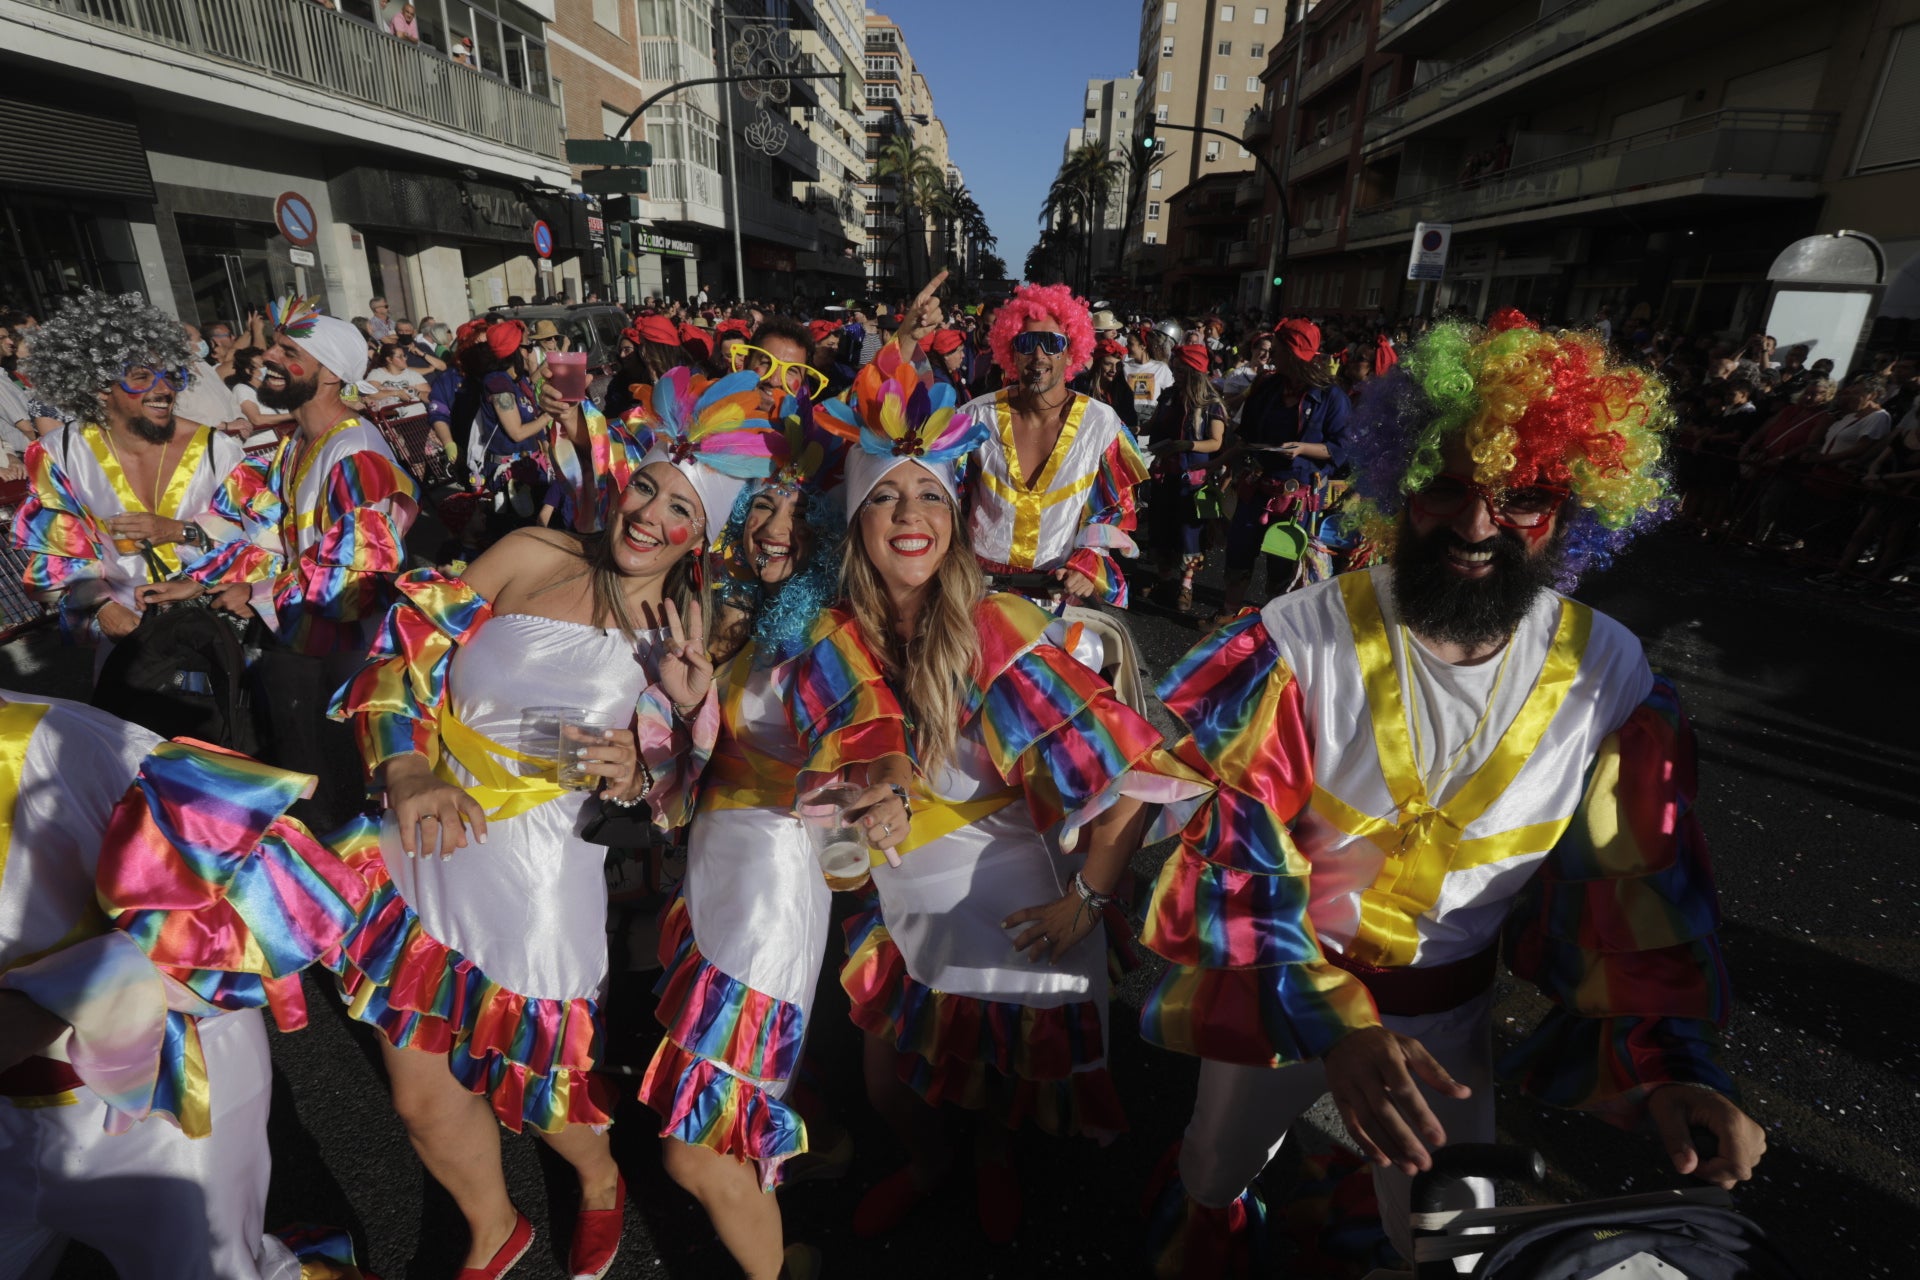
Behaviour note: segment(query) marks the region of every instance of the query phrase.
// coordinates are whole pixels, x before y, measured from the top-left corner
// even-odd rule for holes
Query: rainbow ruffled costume
[[[665,632],[642,632],[637,653],[620,631],[520,614],[499,616],[466,582],[424,570],[399,579],[399,594],[364,668],[337,696],[332,714],[351,721],[370,770],[408,751],[423,754],[443,777],[471,791],[489,812],[488,843],[443,859],[403,855],[390,812],[381,823],[363,819],[341,844],[375,891],[343,951],[340,974],[351,1012],[398,1046],[445,1055],[456,1079],[491,1099],[495,1114],[512,1130],[610,1122],[611,1097],[591,1074],[601,1033],[598,997],[606,977],[604,849],[575,835],[588,794],[564,791],[535,777],[552,764],[522,750],[522,710],[542,706],[582,707],[635,723],[654,785],[646,797],[658,826],[678,826],[690,816],[695,783],[718,734],[718,711],[711,694],[690,724],[681,722],[652,676]]]
[[[285,1274],[292,1255],[261,1231],[270,1162],[265,1135],[271,1072],[260,1008],[270,1008],[283,1031],[305,1026],[300,971],[333,958],[369,891],[362,879],[285,812],[314,781],[200,744],[168,741],[91,708],[56,700],[17,701],[8,693],[0,711],[0,982],[69,1025],[43,1052],[0,1074],[0,1251],[19,1262],[37,1238],[57,1251],[71,1235],[105,1252],[123,1273],[144,1272],[158,1246],[198,1258],[219,1275]]]
[[[603,413],[589,401],[580,405],[589,444],[585,458],[556,423],[547,429],[547,447],[556,475],[548,497],[560,525],[582,533],[597,532],[610,524],[627,487],[651,444],[651,432],[642,426],[637,432],[626,423],[610,424]]]
[[[1144,1038],[1204,1058],[1199,1101],[1176,1167],[1153,1210],[1163,1276],[1212,1274],[1239,1265],[1261,1215],[1251,1184],[1296,1116],[1325,1089],[1320,1059],[1348,1032],[1381,1024],[1420,1040],[1475,1096],[1464,1103],[1428,1096],[1451,1141],[1492,1140],[1492,1071],[1487,1024],[1496,962],[1537,985],[1556,1007],[1500,1067],[1542,1100],[1631,1119],[1649,1088],[1669,1082],[1732,1089],[1712,1050],[1731,997],[1715,934],[1719,915],[1707,856],[1694,819],[1693,739],[1671,688],[1650,673],[1637,640],[1619,624],[1550,590],[1541,592],[1496,659],[1466,667],[1440,662],[1398,622],[1390,567],[1346,574],[1275,600],[1207,637],[1170,672],[1158,692],[1190,730],[1177,752],[1219,781],[1217,797],[1190,820],[1155,889],[1142,941],[1172,965],[1141,1013]],[[1570,549],[1583,556],[1659,496],[1642,439],[1660,392],[1606,369],[1586,340],[1511,326],[1485,335],[1443,330],[1407,356],[1413,375],[1433,377],[1443,399],[1429,399],[1398,373],[1373,393],[1373,446],[1400,458],[1398,477],[1372,487],[1376,517],[1393,514],[1423,473],[1407,463],[1455,437],[1496,468],[1488,483],[1559,472],[1573,482]],[[1405,1251],[1407,1179],[1389,1170],[1375,1173],[1387,1229]],[[1528,416],[1580,423],[1547,447]],[[1575,397],[1585,416],[1539,407],[1550,386]],[[1460,408],[1438,441],[1423,427],[1440,402]]]

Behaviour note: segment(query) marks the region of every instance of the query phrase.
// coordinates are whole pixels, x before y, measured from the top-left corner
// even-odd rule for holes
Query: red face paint
[[[1531,547],[1538,545],[1547,539],[1554,529],[1555,521],[1551,518],[1536,526],[1526,527],[1513,527],[1512,531],[1518,534]]]
[[[288,362],[285,367],[289,376],[296,378],[304,377],[306,372],[303,365],[297,362]]]
[[[682,525],[666,530],[667,540],[676,547],[686,544],[691,536],[690,530]]]

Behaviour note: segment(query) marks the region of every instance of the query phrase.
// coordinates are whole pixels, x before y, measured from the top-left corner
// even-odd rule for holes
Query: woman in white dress
[[[713,654],[719,666],[720,737],[707,768],[690,834],[686,880],[662,930],[658,1015],[666,1033],[641,1086],[640,1097],[661,1115],[665,1169],[706,1208],[722,1241],[750,1280],[814,1274],[809,1246],[784,1247],[781,1214],[774,1194],[789,1158],[809,1151],[809,1129],[791,1098],[827,941],[832,896],[804,826],[792,815],[798,794],[817,783],[840,778],[867,787],[852,803],[875,848],[891,848],[907,836],[906,785],[911,778],[902,713],[849,626],[819,623],[836,594],[844,519],[839,494],[845,443],[811,425],[812,407],[790,398],[773,478],[751,484],[738,501],[724,544],[732,574],[719,585]]]
[[[908,1150],[910,1163],[869,1191],[855,1215],[856,1233],[875,1235],[897,1224],[945,1179],[954,1160],[936,1107],[948,1103],[993,1115],[976,1127],[976,1185],[981,1225],[991,1241],[1006,1242],[1019,1226],[1020,1199],[1005,1132],[1029,1120],[1048,1132],[1110,1138],[1126,1126],[1107,1068],[1107,907],[1146,826],[1146,805],[1198,798],[1205,784],[1161,750],[1161,736],[1092,672],[1045,638],[1053,617],[1015,595],[987,595],[958,510],[952,462],[975,447],[986,427],[953,412],[954,391],[897,364],[884,384],[877,363],[857,381],[859,446],[849,454],[846,494],[850,525],[843,565],[844,606],[828,616],[853,626],[907,710],[918,772],[912,798],[912,824],[897,863],[873,867],[877,904],[848,922],[848,960],[842,973],[855,1022],[866,1031],[867,1093]]]
[[[767,468],[769,430],[753,416],[759,400],[751,377],[711,385],[664,381],[652,390],[657,432],[608,529],[594,536],[528,529],[509,535],[455,579],[428,570],[400,580],[401,595],[365,668],[337,697],[334,714],[351,719],[388,804],[376,843],[363,831],[351,859],[376,887],[368,911],[343,949],[342,983],[353,1015],[379,1029],[396,1107],[424,1164],[456,1200],[471,1230],[462,1280],[503,1276],[532,1244],[533,1226],[510,1202],[500,1164],[497,1120],[516,1132],[530,1122],[581,1177],[581,1208],[570,1249],[573,1276],[604,1276],[618,1249],[625,1190],[607,1145],[612,1099],[591,1075],[600,1039],[598,1003],[606,981],[604,848],[579,836],[594,801],[554,783],[552,749],[523,735],[523,712],[536,707],[579,707],[623,726],[582,751],[583,770],[602,779],[601,803],[626,807],[645,801],[663,829],[683,824],[719,723],[702,628],[699,558],[720,532],[746,473]]]

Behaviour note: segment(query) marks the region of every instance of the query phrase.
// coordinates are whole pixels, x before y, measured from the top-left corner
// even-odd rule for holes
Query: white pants
[[[199,1026],[210,1091],[211,1133],[190,1140],[165,1118],[148,1118],[123,1135],[109,1136],[102,1129],[105,1106],[85,1088],[74,1105],[28,1109],[0,1100],[0,1280],[39,1280],[52,1274],[71,1239],[104,1253],[122,1280],[297,1280],[300,1265],[279,1241],[262,1235],[270,1162],[266,1130],[272,1088],[268,1047],[260,1012],[242,1011],[207,1019]]]
[[[1318,1060],[1272,1070],[1208,1061],[1202,1063],[1196,1106],[1180,1154],[1180,1174],[1188,1194],[1203,1206],[1222,1208],[1235,1201],[1278,1151],[1290,1126],[1328,1090],[1323,1065]],[[1490,991],[1445,1013],[1412,1017],[1382,1016],[1386,1028],[1418,1040],[1456,1080],[1472,1089],[1472,1097],[1458,1101],[1435,1093],[1421,1083],[1422,1094],[1451,1142],[1490,1142],[1494,1135],[1490,1016],[1494,993]],[[1384,1228],[1403,1258],[1411,1258],[1410,1197],[1412,1179],[1397,1169],[1374,1167],[1373,1176]],[[1492,1207],[1492,1185],[1482,1179],[1469,1179],[1475,1206]]]

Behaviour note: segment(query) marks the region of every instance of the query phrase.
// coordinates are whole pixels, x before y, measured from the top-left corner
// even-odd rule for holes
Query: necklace
[[[165,465],[167,445],[162,445],[156,467],[153,495],[147,506],[148,513],[162,514],[160,510],[163,486],[166,478]],[[128,479],[131,488],[131,473],[118,451],[111,428],[101,428],[117,465]]]
[[[1494,705],[1497,700],[1515,644],[1511,635],[1503,652],[1484,706],[1473,729],[1427,789],[1429,803],[1438,804],[1443,790],[1469,751],[1485,731]],[[1415,767],[1419,768],[1427,756],[1420,710],[1409,697],[1409,718],[1413,729]],[[1407,672],[1403,687],[1412,691],[1412,664],[1415,660],[1410,647],[1417,642],[1403,623],[1398,626]]]

